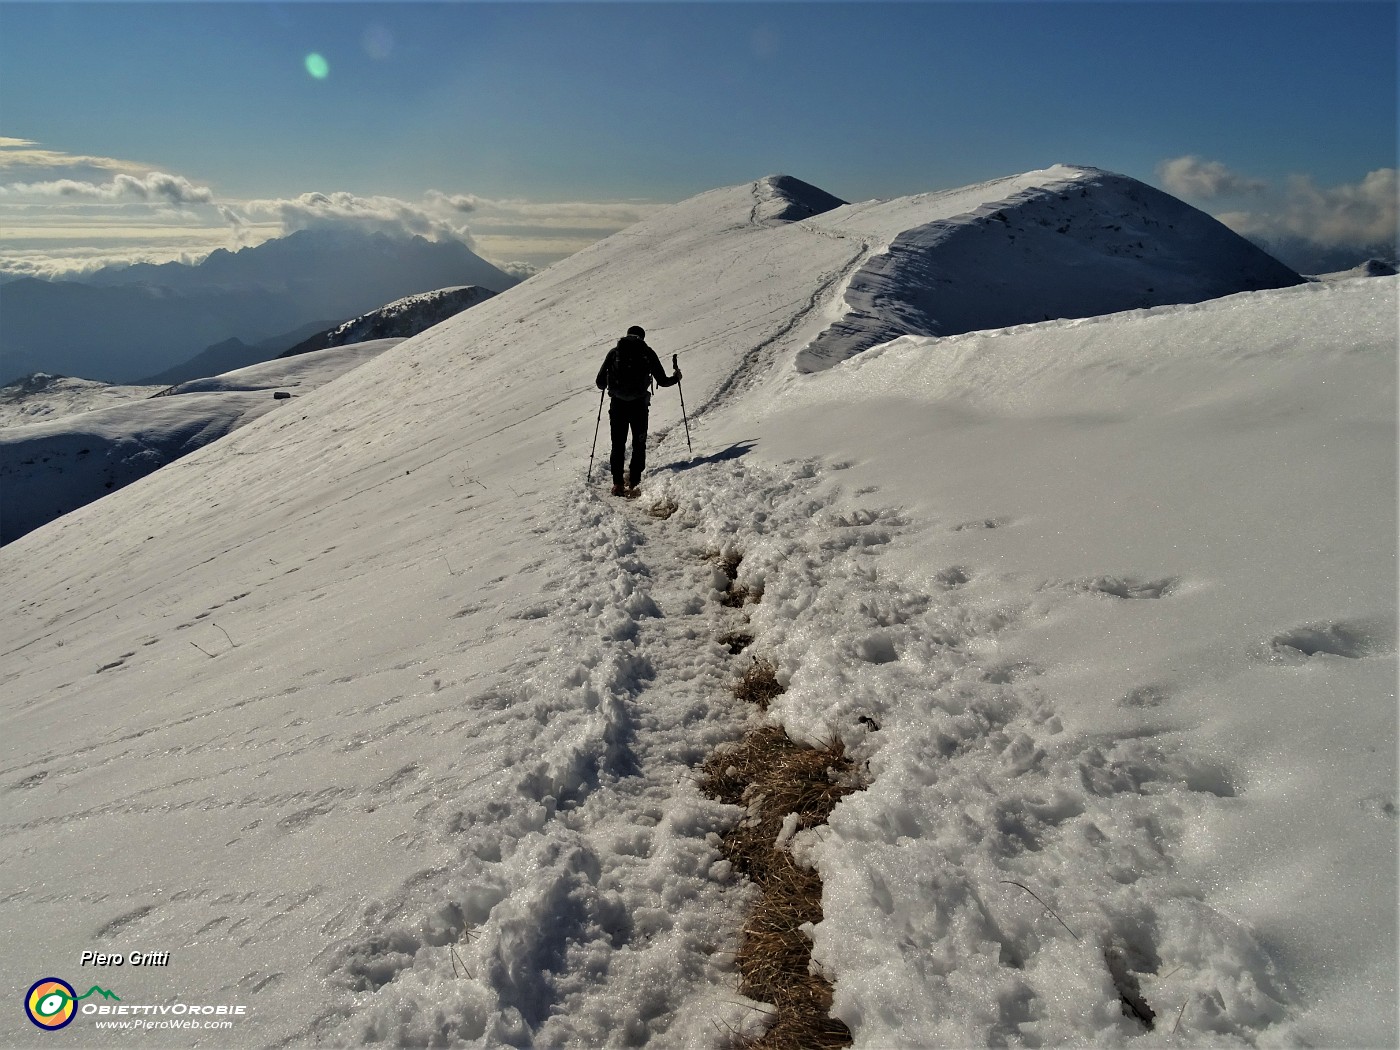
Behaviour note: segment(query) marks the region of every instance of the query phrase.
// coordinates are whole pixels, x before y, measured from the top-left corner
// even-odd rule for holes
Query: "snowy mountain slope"
[[[899,335],[946,335],[1064,317],[1081,317],[1164,304],[1202,301],[1239,291],[1295,285],[1303,279],[1204,213],[1135,180],[1096,169],[1062,166],[937,196],[923,204],[940,217],[899,231],[850,278],[845,289],[844,313],[798,357],[799,368],[812,372]],[[844,230],[864,229],[882,209],[874,208],[841,220]]]
[[[0,430],[0,486],[5,491],[0,510],[0,543],[5,543],[131,483],[289,402],[274,398],[274,390],[296,398],[391,349],[401,340],[388,339],[362,343],[291,360],[266,362],[215,377],[183,383],[135,401]],[[91,404],[91,394],[85,394],[83,403]]]
[[[47,421],[151,397],[162,388],[155,386],[122,386],[78,378],[37,373],[0,388],[0,428]]]
[[[1385,623],[1393,621],[1393,510],[1374,495],[1394,471],[1394,281],[1351,282],[893,348],[808,376],[795,357],[840,313],[844,283],[882,242],[841,228],[842,208],[783,223],[805,190],[765,180],[700,196],[607,240],[132,486],[30,534],[0,552],[4,758],[5,981],[22,989],[47,972],[76,981],[81,950],[170,950],[169,968],[103,972],[123,1001],[243,1003],[239,1044],[710,1045],[762,1023],[763,1009],[739,998],[731,954],[748,892],[720,860],[713,838],[737,813],[699,796],[692,765],[761,717],[727,691],[742,662],[716,639],[744,627],[790,687],[773,712],[798,736],[841,733],[871,780],[801,842],[827,880],[815,948],[858,1046],[1163,1040],[1175,1026],[1185,1042],[1394,1042],[1394,949],[1383,914],[1393,901],[1394,771],[1382,776],[1395,737]],[[606,347],[633,322],[662,354],[681,352],[696,455],[687,456],[670,390],[657,394],[647,501],[618,504],[581,485],[599,402],[591,381]],[[1252,893],[1280,883],[1285,803],[1362,858],[1340,877],[1317,849],[1294,862],[1299,886],[1345,876],[1364,898]],[[719,603],[711,552],[728,550],[762,602],[733,610]],[[1119,986],[1134,978],[1159,1015],[1156,1037],[1122,1012]],[[1299,695],[1345,700],[1350,718],[1326,735]],[[1322,788],[1342,743],[1359,760],[1338,800]],[[1260,693],[1288,696],[1279,736],[1266,738]],[[1006,878],[1032,888],[1076,930],[1070,935]],[[5,1044],[33,1039],[13,1014],[0,1019]],[[1094,351],[1050,367],[1087,332]],[[156,1030],[142,1038],[186,1046],[190,1034]],[[676,505],[664,521],[646,514],[651,499]]]
[[[489,289],[473,285],[439,289],[406,297],[312,335],[277,356],[288,357],[326,348],[385,338],[407,338],[420,333],[461,311],[488,299],[496,293]]]

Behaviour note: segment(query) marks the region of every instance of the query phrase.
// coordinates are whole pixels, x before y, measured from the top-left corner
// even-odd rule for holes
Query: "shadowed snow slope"
[[[787,691],[769,712],[800,739],[840,734],[870,782],[838,805],[827,829],[792,839],[826,880],[815,951],[858,1046],[1151,1042],[1174,1030],[1188,1043],[1394,1043],[1395,279],[1346,282],[944,339],[903,340],[811,376],[792,365],[841,312],[848,282],[884,244],[944,213],[920,200],[833,207],[774,178],[707,193],[627,229],[131,486],[31,533],[0,551],[0,626],[3,981],[22,990],[46,974],[113,989],[124,1003],[240,1003],[237,1045],[723,1046],[728,1030],[761,1030],[764,1011],[738,996],[733,954],[748,897],[715,845],[739,812],[700,796],[692,767],[755,719],[727,690],[751,652],[773,660]],[[663,357],[681,352],[695,455],[688,455],[671,391],[657,392],[644,500],[611,501],[582,478],[600,406],[592,381],[604,353],[634,323]],[[78,969],[81,951],[170,951],[167,968]],[[736,610],[719,602],[715,553],[743,554],[738,581],[763,600]],[[0,1013],[0,1042],[32,1044],[29,1021]],[[1121,1008],[1130,991],[1157,1013],[1156,1036]],[[73,1021],[83,1045],[114,1045],[89,1013]],[[739,658],[715,639],[740,628],[756,639]],[[153,1030],[152,1046],[188,1045],[189,1032]],[[1052,905],[1071,933],[1014,882]]]

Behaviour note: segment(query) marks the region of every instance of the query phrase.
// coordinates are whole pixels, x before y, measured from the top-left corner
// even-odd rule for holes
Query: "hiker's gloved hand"
[[[679,369],[677,367],[674,371],[673,379],[676,381],[680,381],[682,379],[682,375]]]

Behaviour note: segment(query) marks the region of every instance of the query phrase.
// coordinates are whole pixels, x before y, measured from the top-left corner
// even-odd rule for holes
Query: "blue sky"
[[[782,170],[853,201],[945,188],[1064,162],[1106,167],[1179,192],[1250,234],[1306,235],[1311,221],[1333,241],[1348,231],[1326,226],[1325,210],[1382,206],[1396,169],[1396,5],[1392,3],[421,3],[23,4],[0,2],[0,137],[0,185],[46,186],[63,177],[100,188],[113,172],[170,174],[209,194],[182,202],[189,228],[256,239],[303,221],[313,205],[276,207],[314,193],[421,209],[487,247],[545,261],[569,244],[617,227],[632,211]],[[48,249],[40,227],[82,194],[26,198],[13,190],[0,196],[1,256]],[[126,219],[133,244],[143,229],[173,222],[159,197],[114,193],[82,200],[89,220]],[[78,247],[82,225],[69,212],[63,244]],[[308,54],[322,55],[329,73],[319,80],[305,66]],[[123,167],[74,166],[77,157],[110,160]]]

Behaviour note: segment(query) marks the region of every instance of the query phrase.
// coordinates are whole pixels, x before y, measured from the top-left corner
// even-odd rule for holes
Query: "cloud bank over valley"
[[[247,247],[303,230],[347,229],[462,243],[513,275],[525,277],[643,218],[663,205],[645,201],[534,201],[428,189],[415,199],[343,191],[311,191],[283,197],[234,198],[189,178],[118,159],[65,154],[24,139],[0,137],[0,274],[51,279],[84,274],[104,267],[171,262],[196,263],[216,249]]]
[[[1371,255],[1394,262],[1397,249],[1397,195],[1399,191],[1396,168],[1383,168],[1368,172],[1359,182],[1328,187],[1319,185],[1310,175],[1294,174],[1279,185],[1232,170],[1220,162],[1189,155],[1162,162],[1157,172],[1161,185],[1169,192],[1198,205],[1238,233],[1265,247],[1299,272],[1316,273],[1358,262]]]

